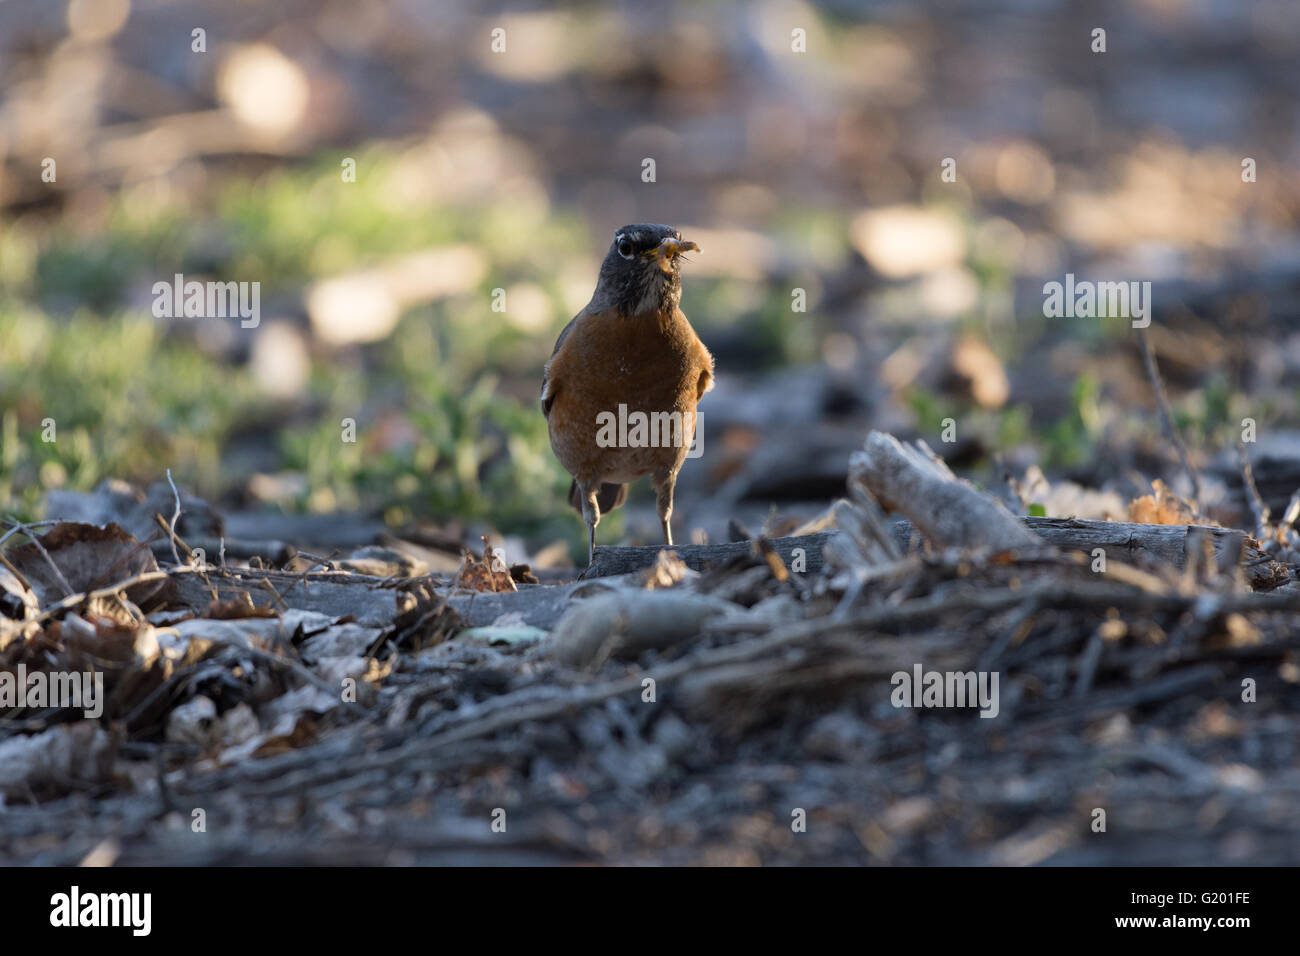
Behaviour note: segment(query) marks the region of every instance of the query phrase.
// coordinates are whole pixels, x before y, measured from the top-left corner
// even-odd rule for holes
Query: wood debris
[[[512,835],[541,861],[700,862],[725,847],[780,862],[1167,863],[1233,858],[1240,833],[1256,834],[1254,862],[1283,862],[1288,851],[1266,834],[1300,824],[1284,742],[1294,738],[1300,603],[1292,568],[1247,533],[1213,526],[1020,517],[954,474],[926,449],[874,433],[850,463],[847,493],[808,534],[671,548],[601,548],[585,581],[528,584],[491,547],[451,577],[378,578],[316,557],[292,569],[151,564],[153,552],[120,530],[102,538],[64,526],[41,536],[67,587],[32,543],[10,548],[0,596],[0,668],[98,668],[106,677],[107,720],[91,720],[68,708],[0,710],[0,792],[10,801],[0,819],[0,859],[76,863],[112,836],[121,863],[177,863],[177,850],[142,807],[202,805],[230,840],[250,841],[267,826],[294,829],[309,802],[351,827],[357,840],[332,843],[334,862],[384,862],[390,845],[418,862],[442,860],[462,835],[436,826],[411,839],[411,806],[446,821],[509,807]],[[924,707],[923,685],[929,674],[997,675],[997,698],[979,707]],[[141,556],[111,580],[77,570],[82,547]],[[1128,842],[1091,840],[1090,809],[1105,805]],[[791,841],[785,816],[800,807],[817,814],[817,838]],[[231,844],[208,840],[181,851],[186,863],[218,862]],[[272,858],[288,864],[315,860],[308,845],[281,841]],[[899,676],[918,682],[915,707],[896,706]],[[94,825],[84,811],[86,788],[96,788]]]

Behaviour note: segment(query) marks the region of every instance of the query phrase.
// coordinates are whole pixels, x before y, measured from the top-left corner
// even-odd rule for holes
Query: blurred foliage
[[[234,476],[222,471],[222,453],[233,436],[254,421],[274,428],[280,417],[266,415],[268,400],[246,368],[196,347],[193,336],[149,315],[147,302],[132,311],[119,309],[140,274],[168,277],[172,271],[227,280],[253,272],[292,288],[313,277],[454,237],[471,239],[497,254],[485,286],[525,278],[545,286],[554,280],[542,262],[521,255],[517,243],[503,242],[492,215],[379,201],[391,187],[382,155],[369,154],[369,175],[349,189],[318,189],[325,176],[337,177],[337,158],[306,169],[277,171],[253,183],[234,181],[218,196],[213,219],[170,205],[144,210],[128,195],[115,200],[102,234],[87,238],[59,224],[47,235],[29,238],[10,230],[5,248],[26,253],[8,257],[7,290],[31,293],[39,309],[6,298],[0,305],[0,408],[4,409],[0,451],[0,502],[30,518],[45,491],[56,486],[87,490],[107,476],[150,482],[168,467],[202,494],[219,495]],[[308,484],[296,507],[385,507],[395,519],[424,514],[472,519],[492,514],[507,523],[546,516],[544,505],[566,481],[549,453],[544,421],[532,404],[499,394],[489,370],[541,365],[520,347],[527,334],[504,323],[484,323],[479,309],[450,300],[408,315],[393,338],[365,350],[357,364],[315,356],[306,400],[284,417],[274,440]],[[386,407],[406,409],[416,442],[368,454],[374,442],[362,415],[354,444],[342,442],[339,422],[363,407],[378,413]],[[574,227],[555,216],[537,240],[575,244]],[[55,422],[57,441],[40,441],[41,421]]]
[[[108,476],[148,484],[170,466],[178,480],[216,498],[245,477],[223,468],[223,454],[249,430],[268,429],[286,471],[304,476],[305,488],[282,503],[298,510],[379,509],[394,524],[420,517],[491,520],[502,527],[580,537],[565,509],[568,478],[554,459],[536,400],[503,391],[502,378],[536,380],[557,331],[573,312],[558,284],[555,251],[591,247],[577,220],[553,214],[520,236],[507,204],[460,208],[416,198],[395,204],[403,160],[382,146],[361,154],[359,182],[337,189],[339,157],[332,154],[302,168],[279,168],[254,180],[232,179],[216,192],[210,209],[180,201],[152,202],[127,191],[110,202],[101,231],[92,236],[58,221],[47,231],[17,227],[6,232],[6,289],[39,305],[0,301],[0,395],[0,504],[25,517],[37,517],[43,493],[58,486],[87,491]],[[485,253],[490,264],[474,295],[449,298],[407,313],[391,336],[374,345],[313,355],[306,394],[288,407],[267,397],[247,367],[203,345],[182,320],[154,319],[144,290],[175,273],[224,281],[252,275],[274,277],[262,290],[263,312],[278,292],[423,247],[465,242]],[[793,315],[783,295],[752,294],[755,286],[714,279],[691,289],[704,314],[734,315],[746,305],[760,315],[760,345],[773,365],[812,357],[807,315]],[[482,314],[492,289],[520,282],[535,283],[549,300],[553,329],[540,334]],[[393,443],[379,432],[398,415],[405,440]],[[40,441],[41,421],[56,422],[57,442]],[[344,418],[356,418],[356,442],[341,440]]]
[[[312,418],[267,416],[266,401],[246,370],[230,367],[173,338],[154,319],[131,314],[100,318],[82,314],[62,320],[0,305],[0,339],[6,342],[0,372],[0,501],[24,518],[37,517],[41,496],[52,487],[88,490],[108,476],[147,484],[171,467],[179,480],[205,495],[219,496],[237,476],[223,470],[223,452],[252,421],[273,429],[287,468],[306,476],[306,491],[292,503],[300,509],[383,508],[395,523],[425,514],[470,520],[489,516],[510,527],[535,527],[556,512],[548,503],[563,503],[568,481],[550,456],[544,420],[532,406],[497,394],[495,379],[485,374],[464,393],[435,366],[422,366],[406,348],[380,348],[372,373],[408,416],[414,441],[372,452],[377,442],[365,418],[357,423],[355,443],[342,441],[341,420],[356,415],[366,384],[348,367],[319,361],[311,374]],[[53,422],[55,441],[41,440],[48,420]]]
[[[1099,405],[1100,390],[1098,381],[1090,375],[1081,375],[1071,387],[1071,406],[1069,412],[1058,420],[1042,427],[1040,437],[1046,453],[1046,461],[1049,466],[1065,469],[1081,466],[1093,458],[1101,432],[1102,416]]]
[[[976,452],[1070,470],[1161,435],[1132,356],[1132,330],[1122,322],[1045,320],[1036,290],[1067,271],[1190,279],[1267,259],[1296,232],[1290,134],[1264,110],[1226,109],[1183,64],[1232,53],[1236,79],[1258,92],[1294,89],[1294,51],[1268,22],[1223,3],[1181,17],[1173,45],[1163,20],[1115,14],[1132,43],[1152,50],[1140,76],[1166,90],[1155,103],[1143,83],[1082,84],[1074,66],[1035,51],[1087,35],[1088,14],[1009,3],[999,17],[907,6],[678,4],[670,31],[617,6],[510,14],[511,55],[486,55],[479,44],[498,13],[379,1],[361,22],[334,4],[307,4],[273,29],[256,16],[229,23],[209,55],[160,57],[157,32],[171,27],[167,6],[134,5],[121,23],[94,4],[75,4],[52,18],[11,14],[0,34],[0,111],[10,118],[0,153],[0,509],[35,515],[48,488],[90,488],[108,475],[153,482],[166,467],[204,496],[307,510],[374,509],[395,523],[422,517],[582,535],[563,498],[568,479],[551,455],[535,389],[556,334],[590,294],[607,228],[637,216],[713,231],[682,302],[734,388],[771,369],[820,364],[862,379],[861,408],[872,408],[872,380],[886,357],[919,342],[926,367],[898,381],[880,419],[930,438],[952,417]],[[337,346],[310,323],[305,296],[316,284],[455,246],[479,269],[449,292],[418,292],[374,344]],[[1239,357],[1181,380],[1172,400],[1178,424],[1198,451],[1233,444],[1244,416],[1266,424],[1293,418],[1293,394],[1243,395],[1254,371]],[[198,280],[260,281],[263,319],[280,324],[285,339],[150,316],[151,285],[176,273]],[[932,374],[945,349],[966,335],[986,343],[1009,374],[1010,405],[984,409]],[[292,387],[277,389],[276,362],[258,363],[261,349],[300,349]],[[1237,170],[1242,142],[1273,174],[1244,189]],[[72,61],[102,64],[106,81],[80,85]],[[956,179],[939,179],[933,143],[958,159]],[[54,183],[31,173],[73,143]],[[808,55],[792,51],[788,21],[808,28]],[[524,306],[501,313],[484,308],[499,289]],[[662,162],[654,186],[638,178],[644,155]],[[791,311],[791,288],[807,289],[808,312]],[[40,441],[43,420],[55,420],[58,442]],[[356,442],[342,440],[343,419],[356,420]]]
[[[220,480],[221,451],[225,437],[259,399],[244,371],[227,369],[184,344],[171,340],[152,319],[120,314],[102,318],[81,312],[59,321],[9,302],[0,304],[0,340],[6,344],[0,356],[0,408],[4,408],[0,444],[0,502],[32,517],[43,492],[56,486],[87,490],[106,477],[121,477],[148,483],[171,467],[182,479],[202,489],[215,490]]]

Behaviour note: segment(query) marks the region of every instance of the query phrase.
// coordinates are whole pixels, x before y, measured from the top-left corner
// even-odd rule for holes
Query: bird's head
[[[617,230],[601,268],[594,301],[600,309],[614,308],[625,316],[638,315],[648,311],[675,309],[680,299],[680,266],[682,253],[700,250],[696,243],[683,239],[678,231],[670,226],[655,224],[632,224]]]

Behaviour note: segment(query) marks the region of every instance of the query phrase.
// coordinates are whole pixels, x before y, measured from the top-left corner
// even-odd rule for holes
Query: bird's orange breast
[[[627,481],[680,464],[687,448],[608,446],[609,431],[601,432],[602,423],[639,413],[650,416],[660,413],[679,416],[685,445],[689,447],[699,398],[712,384],[713,359],[679,309],[671,316],[650,315],[630,318],[612,314],[579,316],[547,367],[547,390],[553,398],[548,417],[552,448],[566,470],[580,480]]]

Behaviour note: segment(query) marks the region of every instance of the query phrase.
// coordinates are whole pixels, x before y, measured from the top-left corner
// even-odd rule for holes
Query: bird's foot
[[[589,562],[586,568],[577,576],[576,580],[580,581],[586,579],[588,574],[594,569],[594,547],[589,555]]]

